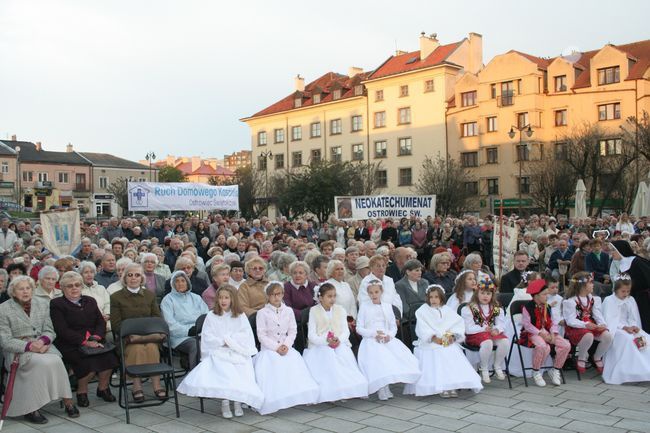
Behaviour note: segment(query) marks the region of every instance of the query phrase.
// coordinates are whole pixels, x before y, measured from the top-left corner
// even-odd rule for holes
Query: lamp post
[[[514,138],[516,134],[515,130],[519,132],[519,143],[517,147],[518,152],[519,166],[518,189],[518,211],[520,217],[522,213],[522,183],[523,157],[523,147],[528,145],[523,143],[523,135],[524,131],[528,138],[532,137],[533,131],[530,124],[522,126],[512,126],[508,134],[511,139],[515,139]]]
[[[20,145],[15,147],[16,155],[16,172],[17,194],[17,198],[16,202],[20,208],[21,198],[21,184],[20,161],[20,153],[21,149]]]
[[[265,151],[260,154],[260,158],[262,158],[265,162],[264,166],[265,168],[265,195],[266,207],[268,208],[269,203],[268,202],[269,200],[268,195],[269,197],[268,180],[268,166],[267,159],[272,160],[273,156],[272,151],[268,150],[270,151]]]
[[[145,158],[149,163],[149,167],[150,183],[152,180],[152,164],[156,157],[155,153],[152,151],[151,151],[147,153]]]

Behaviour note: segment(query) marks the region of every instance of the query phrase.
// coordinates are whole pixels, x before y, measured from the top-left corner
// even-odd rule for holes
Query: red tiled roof
[[[650,40],[645,40],[627,44],[617,45],[611,45],[619,50],[628,54],[628,56],[632,56],[636,62],[630,69],[629,73],[625,80],[641,79],[650,65]],[[576,63],[585,68],[577,78],[573,89],[591,87],[590,66],[591,60],[601,49],[584,52]]]
[[[507,53],[516,53],[526,58],[534,63],[538,64],[538,68],[545,70],[548,66],[553,60],[554,59],[548,59],[542,58],[525,53],[515,50],[511,50]]]
[[[369,79],[375,79],[410,71],[435,66],[444,63],[448,56],[464,41],[460,41],[455,43],[440,46],[436,49],[424,59],[420,59],[420,51],[415,51],[390,57],[373,73],[370,75]]]
[[[232,176],[235,174],[233,172],[223,167],[219,166],[215,169],[211,165],[203,163],[199,166],[196,170],[192,171],[192,162],[182,162],[175,167],[186,175],[197,175],[220,176]]]

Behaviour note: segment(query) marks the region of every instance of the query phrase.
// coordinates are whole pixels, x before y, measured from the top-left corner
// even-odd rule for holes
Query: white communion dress
[[[189,373],[178,387],[178,392],[193,397],[220,398],[244,403],[254,408],[261,408],[264,396],[255,379],[255,374],[251,357],[257,352],[253,335],[248,318],[243,313],[234,318],[230,312],[225,312],[220,316],[212,312],[208,312],[202,329],[201,342],[201,362]]]
[[[264,395],[264,401],[259,410],[260,415],[264,415],[297,405],[316,403],[319,395],[319,387],[312,377],[301,355],[292,347],[297,333],[297,326],[293,310],[284,304],[279,308],[268,304],[257,312],[257,333],[261,346],[261,350],[253,359],[257,382]],[[282,345],[288,346],[289,350],[285,355],[280,355],[276,350]]]
[[[395,383],[413,383],[418,380],[421,374],[418,360],[402,342],[395,338],[397,331],[396,320],[391,304],[384,302],[377,304],[367,301],[362,304],[358,314],[356,330],[363,338],[358,351],[358,361],[360,369],[368,381],[368,393],[372,394],[387,385]],[[380,343],[375,339],[378,331],[382,331],[386,335],[391,337],[387,343]]]
[[[416,330],[417,340],[413,343],[415,347],[415,356],[418,358],[422,374],[417,383],[405,385],[404,394],[413,394],[417,396],[424,396],[438,394],[444,391],[463,389],[470,389],[477,393],[483,388],[480,377],[474,369],[464,354],[459,343],[465,339],[465,328],[464,319],[448,306],[434,307],[424,304],[416,312]],[[433,335],[441,339],[445,334],[454,336],[456,340],[452,345],[444,346],[431,341]]]
[[[341,306],[334,304],[328,312],[319,304],[310,309],[308,328],[308,347],[304,352],[303,357],[312,376],[320,388],[318,403],[361,397],[366,397],[368,393],[368,382],[360,371],[350,345],[346,311]],[[337,348],[331,348],[327,342],[327,337],[330,332],[339,339],[340,343]]]
[[[612,384],[619,384],[630,382],[650,381],[650,346],[640,350],[635,343],[636,338],[644,338],[646,343],[650,343],[650,336],[641,329],[641,322],[637,304],[634,298],[630,296],[624,299],[620,299],[613,293],[603,301],[602,308],[604,317],[610,332],[614,337],[612,345],[603,357],[604,369],[602,376],[605,383]],[[626,326],[637,326],[640,330],[637,334],[631,334],[622,329]]]

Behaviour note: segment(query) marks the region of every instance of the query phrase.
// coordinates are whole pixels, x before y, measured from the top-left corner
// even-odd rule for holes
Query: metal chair
[[[256,348],[259,351],[261,347],[260,341],[259,341],[257,333],[256,320],[256,316],[257,312],[252,313],[248,318],[253,334]]]
[[[510,363],[513,348],[516,344],[525,385],[527,388],[528,386],[526,371],[534,369],[531,367],[525,367],[522,354],[521,347],[519,343],[519,335],[514,316],[521,313],[524,306],[529,301],[523,300],[513,302],[510,306],[510,319],[514,330],[507,362]],[[566,383],[562,370],[560,370],[563,385]],[[554,346],[550,355],[554,357]],[[542,368],[554,368],[551,366],[542,366]]]
[[[396,319],[398,322],[398,331],[400,336],[399,338],[404,344],[405,340],[405,337],[402,319],[402,314],[397,306],[393,305],[392,304],[392,309]]]
[[[201,342],[202,330],[207,314],[203,314],[198,317],[195,323],[195,329],[196,333],[194,339],[195,337],[197,348],[197,352],[196,365],[200,364],[201,358]],[[204,397],[199,397],[200,405],[200,409],[201,413],[204,413]]]
[[[130,415],[129,411],[131,407],[138,408],[156,406],[163,404],[170,399],[169,392],[172,391],[175,405],[176,417],[180,416],[174,371],[174,367],[170,364],[164,362],[126,366],[125,359],[125,340],[132,335],[141,335],[164,334],[164,340],[169,341],[169,329],[167,323],[159,317],[128,318],[121,323],[119,335],[120,353],[120,359],[121,363],[120,372],[119,405],[125,409],[126,413],[126,423],[130,424]],[[140,403],[133,406],[129,403],[126,376],[145,378],[161,375],[164,381],[167,394],[167,398],[154,402]],[[172,356],[170,347],[166,346],[168,359],[171,359]],[[125,398],[122,403],[122,396]]]
[[[425,302],[420,301],[409,304],[409,309],[405,319],[403,319],[402,326],[407,328],[410,336],[410,347],[413,351],[413,341],[416,340],[416,335],[415,331],[416,325],[416,312]]]

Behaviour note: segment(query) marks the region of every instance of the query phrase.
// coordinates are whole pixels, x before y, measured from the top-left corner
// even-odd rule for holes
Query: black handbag
[[[97,347],[81,346],[79,349],[83,356],[93,356],[114,351],[116,347],[113,343],[105,341],[103,344],[103,347]]]

